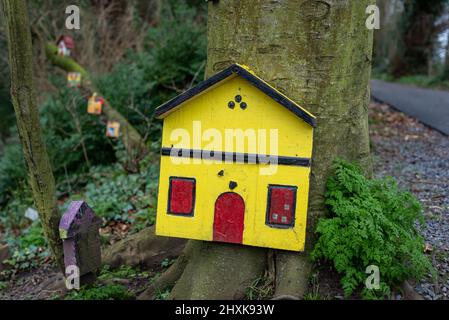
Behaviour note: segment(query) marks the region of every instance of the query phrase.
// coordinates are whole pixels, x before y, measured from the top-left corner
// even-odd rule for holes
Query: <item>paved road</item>
[[[387,104],[404,113],[416,118],[425,124],[449,136],[449,92],[445,91],[429,89],[424,89],[406,85],[391,83],[378,80],[371,80],[371,94],[374,99]]]

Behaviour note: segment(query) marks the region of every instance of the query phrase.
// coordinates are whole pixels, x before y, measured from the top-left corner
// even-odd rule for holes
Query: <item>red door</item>
[[[243,198],[236,193],[228,192],[220,195],[217,199],[215,205],[214,221],[213,240],[216,241],[232,243],[242,243],[244,224],[244,216],[245,206]]]

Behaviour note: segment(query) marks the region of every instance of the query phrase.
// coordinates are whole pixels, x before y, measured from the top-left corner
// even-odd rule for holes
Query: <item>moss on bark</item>
[[[42,139],[34,81],[31,37],[26,4],[24,0],[2,0],[2,5],[5,16],[9,50],[9,60],[11,80],[11,95],[17,121],[18,130],[29,175],[29,179],[35,204],[43,227],[44,232],[54,256],[62,272],[64,270],[62,242],[59,236],[59,221],[60,217],[57,206],[55,191],[55,182],[45,145]]]

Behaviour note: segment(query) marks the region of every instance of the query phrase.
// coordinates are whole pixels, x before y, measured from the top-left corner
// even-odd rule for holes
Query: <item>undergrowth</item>
[[[95,285],[81,288],[79,291],[72,291],[64,297],[64,300],[129,300],[134,298],[134,296],[125,286],[117,284],[97,284]]]
[[[354,293],[358,289],[362,289],[361,294],[364,299],[383,298],[389,296],[391,289],[409,278],[420,279],[428,273],[433,271],[432,265],[423,252],[424,240],[419,234],[416,227],[417,222],[424,223],[420,204],[410,193],[399,190],[396,183],[392,178],[378,179],[369,179],[365,177],[359,167],[341,160],[337,160],[334,166],[335,172],[328,180],[325,202],[330,212],[330,216],[319,220],[316,231],[320,235],[311,256],[313,260],[322,259],[332,262],[337,272],[342,274],[341,284],[347,297]],[[365,273],[366,268],[371,265],[378,266],[380,273],[379,289],[363,288],[366,280],[369,275]]]

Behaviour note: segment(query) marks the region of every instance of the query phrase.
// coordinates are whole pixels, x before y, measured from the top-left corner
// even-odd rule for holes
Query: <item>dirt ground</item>
[[[434,282],[429,277],[418,283],[414,283],[415,290],[421,294],[425,299],[448,299],[449,293],[449,197],[448,193],[449,183],[449,141],[448,137],[385,105],[372,102],[369,109],[371,142],[374,161],[375,175],[379,177],[389,175],[398,179],[400,186],[413,192],[419,199],[423,205],[427,226],[421,231],[427,242],[427,254],[431,257],[434,266],[438,272],[438,278]],[[62,277],[49,263],[38,269],[19,274],[12,279],[4,289],[0,291],[0,299],[50,299],[64,291]],[[316,270],[311,282],[311,297],[322,299],[343,299],[343,293],[339,284],[339,277],[328,265],[316,266]],[[117,279],[116,281],[127,286],[135,295],[142,291],[149,284],[148,279],[135,278],[133,279]],[[398,292],[393,294],[392,299],[402,299],[402,295]]]

